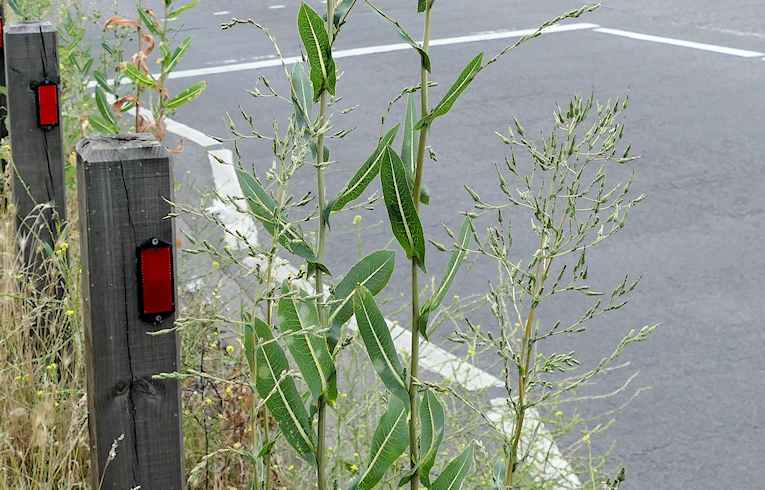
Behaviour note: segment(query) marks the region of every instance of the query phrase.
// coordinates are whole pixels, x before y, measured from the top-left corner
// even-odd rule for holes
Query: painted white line
[[[523,433],[533,436],[530,441],[528,436],[524,438],[523,452],[530,454],[528,460],[545,478],[556,482],[556,488],[565,489],[581,488],[581,483],[570,464],[566,461],[549,432],[544,427],[536,410],[530,409],[527,413],[527,430]],[[420,364],[424,369],[456,383],[470,391],[505,387],[502,380],[430,342],[422,341],[420,348]],[[233,169],[233,153],[229,150],[211,150],[210,155],[214,183],[219,194],[239,197],[243,195]],[[504,398],[491,400],[492,408],[486,416],[507,434],[512,434],[513,420]],[[411,332],[397,323],[385,318],[397,349],[407,355],[411,355]],[[226,211],[215,207],[217,214],[225,224],[232,223],[234,229],[242,232],[253,224],[251,217],[230,209]],[[275,280],[281,282],[287,279],[300,277],[299,270],[283,258],[278,258],[273,271]],[[252,268],[265,266],[265,257],[248,257],[242,262]],[[304,279],[295,280],[296,285],[310,294],[315,294],[314,285]],[[349,322],[349,329],[359,331],[354,317]],[[254,245],[257,239],[257,230],[253,239],[248,237]],[[331,292],[327,285],[324,292],[327,297]]]
[[[278,9],[282,9],[286,7],[287,6],[280,4],[276,4],[278,5],[272,5],[267,8],[274,10]]]
[[[169,79],[181,79],[244,71],[248,71],[281,66],[283,61],[286,65],[294,64],[303,60],[300,56],[291,56],[281,60],[277,58],[259,61],[229,64],[202,68],[175,71],[169,75]],[[453,45],[516,38],[535,33],[536,29],[523,29],[510,31],[493,31],[454,37],[435,39],[431,41],[431,46],[438,46]],[[338,59],[408,50],[413,48],[404,42],[395,44],[381,45],[333,51],[333,57]],[[590,30],[598,27],[598,24],[582,23],[567,24],[552,26],[544,30],[545,34],[559,33],[583,30]],[[90,82],[89,87],[95,87],[95,82]]]
[[[595,32],[623,37],[638,40],[670,45],[713,52],[734,56],[747,58],[760,57],[765,55],[765,53],[722,46],[664,37],[616,29],[606,28],[595,28]]]
[[[213,15],[216,16],[220,16],[230,14],[231,12],[227,10],[222,10],[224,11],[219,11],[213,12]]]

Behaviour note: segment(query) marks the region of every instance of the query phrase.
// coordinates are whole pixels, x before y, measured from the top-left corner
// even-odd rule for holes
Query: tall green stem
[[[419,360],[419,348],[420,338],[418,326],[419,314],[419,288],[418,267],[414,258],[411,262],[411,334],[412,338],[409,377],[409,394],[411,409],[409,423],[410,467],[416,469],[419,463],[417,415],[417,390],[416,381],[418,376]],[[413,198],[416,209],[419,209],[420,198],[424,168],[424,162],[429,128],[426,124],[420,131],[413,194]],[[420,89],[422,118],[429,113],[429,74],[425,68],[421,66],[421,84]],[[429,4],[425,16],[422,48],[427,54],[429,51],[431,23],[431,9]],[[419,486],[419,469],[417,469],[410,481],[410,490],[417,490]]]
[[[266,281],[265,288],[267,296],[266,299],[266,323],[272,328],[273,314],[272,284],[274,260],[277,250],[276,246],[277,240],[275,239],[268,256],[268,262],[266,274]],[[270,490],[271,486],[271,452],[269,448],[264,455],[264,473],[263,477],[264,485],[264,490]],[[270,416],[268,410],[264,406],[263,411],[262,428],[264,435],[263,447],[268,447],[270,444]],[[283,206],[283,196],[280,196],[280,206]]]
[[[325,135],[323,131],[317,136],[317,154],[316,158],[318,206],[319,214],[317,258],[319,262],[323,262],[324,256],[327,231],[325,221],[321,218],[326,204],[326,191],[324,177],[324,167],[326,163],[324,159]],[[318,490],[323,490],[327,489],[326,427],[326,401],[322,395],[317,402],[318,413],[317,434],[317,478]],[[326,331],[326,314],[323,302],[324,285],[322,272],[316,269],[315,288],[319,303],[318,313],[320,331]],[[334,24],[335,0],[327,0],[327,21],[326,28],[331,46],[334,39]],[[324,128],[326,122],[328,110],[328,93],[323,91],[320,98],[320,112],[317,127]]]

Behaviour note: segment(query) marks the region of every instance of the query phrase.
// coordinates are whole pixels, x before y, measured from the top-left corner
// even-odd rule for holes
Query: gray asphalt
[[[472,205],[461,185],[468,184],[487,198],[498,197],[492,163],[503,159],[505,150],[492,135],[517,116],[533,131],[549,126],[551,109],[574,94],[594,94],[601,99],[629,94],[631,101],[625,136],[642,159],[636,189],[649,195],[621,235],[592,255],[591,275],[602,288],[617,282],[626,271],[644,278],[628,308],[582,340],[559,348],[576,351],[586,365],[597,362],[628,329],[659,321],[662,325],[651,340],[628,352],[629,371],[641,371],[637,384],[652,386],[625,409],[600,445],[615,443],[614,462],[628,466],[627,489],[765,489],[765,384],[762,286],[765,258],[760,251],[765,235],[764,102],[765,62],[581,31],[557,34],[536,40],[485,72],[433,132],[432,143],[440,158],[426,169],[426,181],[432,192],[432,204],[423,211],[426,234],[446,243],[441,223],[459,226],[459,213]],[[602,9],[582,20],[614,28],[765,52],[765,5],[762,1],[660,0],[605,0]],[[336,164],[330,169],[330,194],[335,194],[368,154],[377,136],[379,115],[402,86],[417,84],[417,59],[409,51],[342,59],[339,64],[344,74],[337,87],[344,100],[337,108],[359,105],[359,109],[336,119],[337,129],[358,127],[348,139],[330,142]],[[252,18],[272,28],[287,56],[299,53],[294,0],[240,1],[206,0],[182,25],[195,36],[192,50],[180,70],[257,59],[273,52],[260,34],[247,28],[221,33],[216,25],[233,15]],[[434,37],[444,37],[490,30],[529,28],[577,3],[557,0],[543,2],[443,0],[436,4]],[[288,107],[272,102],[254,101],[244,92],[255,85],[258,73],[278,79],[278,69],[208,76],[209,88],[203,99],[178,113],[176,119],[212,135],[227,136],[224,112],[236,112],[240,104],[253,112],[262,130],[268,130],[272,117],[284,118]],[[401,42],[395,33],[362,5],[337,43],[339,49]],[[492,54],[505,45],[501,40],[434,48],[433,78],[445,85],[479,49]],[[329,266],[333,269],[357,248],[348,231],[352,213],[334,218],[339,231],[331,237]],[[378,1],[415,33],[420,31],[413,0]],[[463,281],[460,295],[483,290],[492,271],[479,261]],[[269,144],[244,144],[245,156],[262,173],[271,163]],[[380,226],[368,230],[368,250],[384,246],[389,232]],[[195,186],[212,186],[209,169],[192,170]],[[313,172],[307,171],[295,180],[299,190],[313,186]],[[624,399],[613,399],[591,408],[593,415],[618,406]],[[429,267],[436,275],[447,259],[432,252]],[[393,290],[405,287],[405,267],[400,267]],[[369,225],[385,218],[379,212],[364,216]],[[564,317],[566,310],[543,312],[548,318]],[[182,162],[177,163],[179,178],[189,179]],[[226,10],[232,14],[213,16],[213,12]],[[267,8],[283,2],[285,9]]]

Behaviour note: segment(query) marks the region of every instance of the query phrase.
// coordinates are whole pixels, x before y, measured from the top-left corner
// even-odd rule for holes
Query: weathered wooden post
[[[4,6],[4,2],[0,2],[0,86],[6,88],[5,60],[4,37],[5,25]],[[7,108],[7,99],[4,91],[0,93],[0,141],[8,135],[6,126]],[[6,180],[5,172],[7,163],[4,159],[0,158],[0,193],[4,190],[6,184]],[[7,204],[5,201],[5,196],[3,193],[0,197],[0,211],[4,210]]]
[[[6,26],[4,48],[6,65],[5,69],[13,164],[13,201],[16,206],[17,228],[22,243],[26,243],[24,254],[28,264],[42,256],[33,248],[40,243],[54,245],[60,225],[66,221],[63,143],[59,97],[59,71],[56,30],[48,22],[40,23],[35,22]]]
[[[170,160],[165,149],[148,134],[94,137],[80,141],[77,148],[78,162],[77,178],[81,233],[83,314],[87,348],[89,422],[92,458],[91,471],[95,489],[103,477],[103,489],[111,489],[173,490],[184,488],[180,394],[178,381],[153,379],[154,374],[178,371],[180,349],[175,332],[151,336],[151,332],[172,327],[175,320],[175,240],[173,223],[170,219],[173,179]],[[107,463],[111,446],[121,436],[115,459]]]

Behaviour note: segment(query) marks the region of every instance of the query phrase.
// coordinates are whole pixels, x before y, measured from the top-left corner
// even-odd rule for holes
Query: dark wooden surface
[[[5,138],[8,134],[6,125],[7,107],[7,100],[5,94],[0,94],[0,139]],[[5,48],[0,49],[0,86],[6,86],[5,61]],[[6,161],[0,157],[0,192],[2,192],[5,185],[5,177]],[[5,24],[4,7],[4,2],[0,2],[0,20],[1,18]],[[6,204],[4,195],[0,195],[0,209],[4,209]],[[4,32],[0,34],[4,37]]]
[[[29,83],[60,77],[57,53],[57,34],[51,23],[41,23],[24,23],[16,25],[7,25],[5,31],[5,55],[12,152],[14,166],[13,197],[16,208],[18,230],[21,236],[31,234],[52,245],[55,241],[57,225],[66,221],[63,147],[61,127],[46,131],[39,128],[37,122],[37,106],[34,92]],[[38,206],[49,204],[40,214],[36,212]],[[29,250],[25,250],[25,256],[29,259],[35,255]],[[27,240],[28,244],[34,244],[36,240]]]
[[[155,373],[176,371],[179,366],[179,344],[175,333],[152,337],[146,333],[173,326],[175,316],[156,326],[139,319],[136,247],[154,237],[175,244],[173,221],[165,218],[170,212],[173,183],[171,165],[165,149],[148,135],[126,135],[116,137],[94,137],[81,141],[78,146],[78,194],[81,219],[83,273],[82,278],[83,309],[88,359],[88,388],[90,432],[93,449],[93,479],[100,479],[113,441],[123,435],[115,460],[109,463],[102,488],[125,490],[140,485],[142,490],[172,490],[184,487],[179,387],[176,381],[151,379]]]

